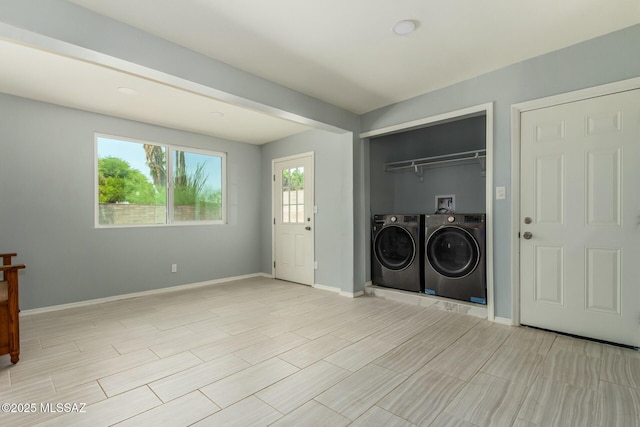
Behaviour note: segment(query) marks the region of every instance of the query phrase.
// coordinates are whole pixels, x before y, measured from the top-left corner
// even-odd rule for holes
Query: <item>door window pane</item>
[[[282,172],[282,210],[283,212],[282,223],[304,223],[304,167],[294,168],[284,169]]]

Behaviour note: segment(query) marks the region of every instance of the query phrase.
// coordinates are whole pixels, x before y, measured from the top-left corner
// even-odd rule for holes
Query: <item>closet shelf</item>
[[[394,162],[386,163],[383,168],[387,172],[406,170],[412,170],[418,177],[423,178],[423,168],[436,167],[451,164],[461,164],[475,162],[479,162],[481,166],[483,177],[486,170],[486,150],[483,149],[449,154]]]

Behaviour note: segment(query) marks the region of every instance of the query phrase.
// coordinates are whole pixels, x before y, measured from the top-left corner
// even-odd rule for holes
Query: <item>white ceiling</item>
[[[0,92],[61,105],[167,127],[211,135],[227,139],[257,144],[269,142],[309,129],[307,126],[220,101],[210,97],[127,72],[12,42],[0,39],[0,58],[9,58],[0,68]],[[133,94],[120,93],[119,88],[135,89]]]
[[[360,114],[474,77],[481,74],[623,28],[640,22],[640,0],[376,0],[180,0],[68,0],[74,3],[282,85]],[[308,129],[304,125],[218,102],[214,98],[145,78],[4,41],[0,45],[0,55],[11,55],[11,67],[0,67],[0,91],[146,122],[259,144]],[[413,34],[401,37],[393,34],[392,25],[402,19],[415,20],[419,26]],[[135,87],[138,94],[127,96],[115,91],[120,86]],[[225,117],[212,117],[211,111],[225,111]]]

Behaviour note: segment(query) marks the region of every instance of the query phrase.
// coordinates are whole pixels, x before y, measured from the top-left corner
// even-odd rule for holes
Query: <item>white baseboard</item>
[[[313,284],[312,287],[315,288],[322,290],[338,293],[342,292],[341,291],[341,289],[336,287],[326,285],[318,284]]]
[[[356,298],[360,296],[364,295],[364,291],[352,292],[340,291],[339,294],[341,296],[352,298]]]
[[[352,292],[342,291],[340,288],[331,286],[318,284],[314,284],[313,287],[318,289],[323,290],[329,291],[337,293],[341,296],[352,298],[355,298],[364,295],[364,291]]]
[[[494,317],[494,322],[500,324],[511,326],[515,326],[514,325],[511,318],[496,317],[498,316]]]
[[[21,311],[19,315],[25,316],[87,306],[110,302],[127,299],[146,296],[175,292],[207,286],[225,283],[232,281],[258,277],[262,277],[271,278],[271,275],[264,273],[256,273],[244,275],[224,278],[169,287],[119,295],[70,303],[31,309]]]

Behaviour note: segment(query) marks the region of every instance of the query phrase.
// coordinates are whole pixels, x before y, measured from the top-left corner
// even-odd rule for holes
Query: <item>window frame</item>
[[[227,153],[223,152],[172,144],[162,143],[134,138],[102,133],[94,133],[94,156],[93,165],[94,183],[93,187],[94,197],[94,228],[99,229],[126,228],[137,228],[178,226],[223,225],[227,223]],[[99,204],[98,143],[99,138],[111,139],[126,142],[159,146],[165,148],[166,164],[166,202],[165,206],[166,212],[165,223],[115,224],[100,224]],[[181,151],[209,156],[220,157],[221,161],[221,220],[174,221],[174,166],[173,151]]]

